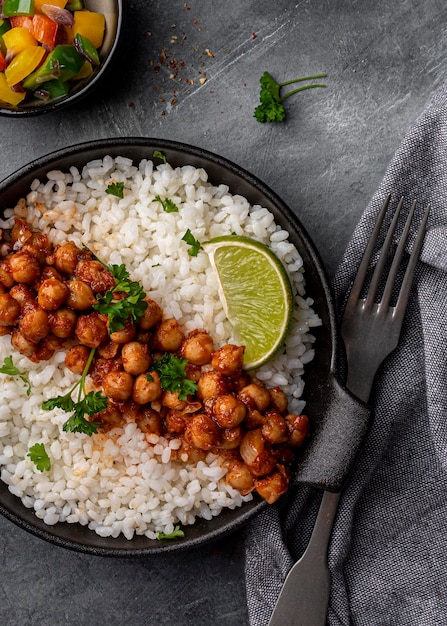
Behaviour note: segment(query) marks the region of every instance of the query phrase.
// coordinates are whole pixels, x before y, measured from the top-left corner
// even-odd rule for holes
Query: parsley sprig
[[[311,80],[326,77],[324,73],[288,81],[281,83],[277,83],[267,71],[260,78],[260,103],[255,109],[254,116],[260,123],[271,122],[280,122],[284,121],[286,114],[285,109],[282,103],[287,98],[301,91],[312,88],[325,87],[325,85],[314,83],[297,88],[281,96],[280,93],[282,87],[295,83],[307,80]]]
[[[194,394],[198,387],[196,383],[186,377],[186,366],[188,361],[175,356],[171,353],[166,353],[159,359],[154,361],[151,369],[159,374],[161,387],[165,390],[173,393],[177,392],[179,399],[184,400],[190,395]],[[146,377],[151,381],[151,374]]]
[[[114,181],[110,182],[105,190],[106,194],[113,195],[121,199],[124,198],[124,182],[117,182]]]
[[[97,302],[93,306],[94,309],[108,316],[109,332],[111,333],[124,328],[127,321],[136,322],[139,318],[143,316],[144,312],[147,307],[147,303],[144,299],[145,293],[142,287],[138,282],[130,280],[128,272],[124,264],[118,265],[103,265],[108,269],[115,279],[115,286],[104,294],[97,297]],[[126,294],[125,298],[116,298],[114,294]]]
[[[45,447],[43,443],[36,443],[30,447],[27,455],[35,465],[38,471],[42,472],[45,471],[49,471],[51,468],[51,462],[50,458],[47,453]]]
[[[165,533],[161,531],[157,531],[157,540],[168,539],[183,538],[185,535],[184,531],[180,529],[180,525],[176,525],[172,533]]]
[[[89,435],[96,433],[100,422],[89,421],[85,416],[92,417],[97,413],[106,410],[108,403],[108,399],[100,392],[91,391],[86,394],[85,385],[85,380],[95,353],[96,349],[92,348],[82,374],[80,378],[74,386],[64,395],[51,398],[43,402],[42,409],[47,410],[52,410],[59,407],[68,413],[72,413],[71,417],[64,423],[63,428],[64,432],[77,432]],[[72,396],[77,388],[77,400],[75,401]]]
[[[31,392],[31,385],[26,375],[17,368],[13,363],[12,356],[8,356],[4,358],[3,364],[0,368],[0,373],[5,374],[11,376],[18,376],[27,387],[27,395],[29,396]]]
[[[179,212],[179,210],[177,206],[174,202],[174,201],[169,198],[162,199],[160,195],[156,195],[152,202],[160,202],[164,211],[164,212],[168,213]]]
[[[187,253],[191,256],[197,256],[202,247],[201,243],[196,239],[188,228],[181,240],[185,241],[190,247]]]

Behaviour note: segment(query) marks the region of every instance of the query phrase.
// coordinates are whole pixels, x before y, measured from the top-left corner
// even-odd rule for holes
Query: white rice
[[[188,228],[199,241],[233,233],[249,236],[269,246],[284,263],[296,292],[293,321],[284,352],[255,373],[268,386],[281,386],[289,397],[289,409],[300,414],[304,408],[302,375],[305,366],[314,356],[314,338],[309,330],[322,323],[312,308],[313,301],[306,297],[302,259],[285,231],[275,224],[274,217],[265,207],[250,205],[244,197],[231,194],[227,185],[211,186],[204,170],[189,166],[173,169],[168,163],[155,166],[149,158],[134,166],[128,158],[107,156],[87,164],[81,172],[73,166],[69,172],[49,171],[46,182],[35,180],[27,197],[6,213],[0,228],[11,228],[14,216],[26,218],[33,228],[48,233],[54,245],[72,240],[79,246],[86,245],[104,262],[126,265],[133,279],[140,281],[148,294],[160,304],[167,316],[176,318],[186,329],[204,328],[214,337],[217,345],[236,341],[218,296],[216,277],[205,251],[192,258],[188,253],[189,247],[181,239]],[[212,453],[196,465],[171,460],[171,453],[181,445],[179,441],[144,435],[133,423],[103,435],[88,436],[61,430],[68,415],[60,410],[42,411],[40,407],[44,400],[67,392],[78,378],[63,367],[64,352],[56,353],[52,360],[36,364],[12,351],[9,337],[0,337],[0,363],[10,354],[17,369],[27,373],[33,390],[29,398],[22,380],[2,376],[0,392],[0,455],[1,477],[11,491],[49,525],[62,521],[86,525],[100,536],[116,537],[122,533],[129,540],[136,534],[155,539],[158,531],[170,534],[176,524],[193,524],[196,518],[210,519],[224,508],[236,508],[252,496],[244,497],[225,483],[224,470]],[[35,442],[43,443],[51,461],[51,471],[39,472],[26,454]],[[124,182],[125,191],[123,200],[104,192],[110,181]],[[178,213],[165,213],[160,202],[152,202],[157,195],[171,199],[179,209]]]

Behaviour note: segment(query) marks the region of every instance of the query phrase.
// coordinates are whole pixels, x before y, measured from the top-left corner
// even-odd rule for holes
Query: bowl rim
[[[91,79],[87,79],[81,87],[75,91],[53,101],[50,101],[41,105],[35,104],[30,104],[28,108],[7,108],[0,101],[0,116],[16,118],[32,117],[48,113],[68,107],[74,104],[87,96],[98,81],[100,81],[108,70],[117,49],[120,44],[121,35],[123,30],[123,19],[125,0],[113,0],[116,4],[116,13],[117,19],[116,30],[111,47],[105,59],[101,62],[99,67],[92,75]]]
[[[228,173],[230,178],[253,189],[254,194],[265,202],[268,208],[274,206],[300,243],[300,254],[306,257],[320,283],[318,290],[325,308],[329,357],[327,367],[329,376],[334,371],[337,340],[336,321],[332,294],[323,264],[314,245],[300,220],[270,187],[245,169],[226,158],[204,149],[175,141],[155,138],[127,137],[95,140],[77,144],[51,152],[28,163],[0,182],[0,213],[23,195],[24,191],[18,193],[19,187],[28,189],[33,179],[56,167],[62,161],[69,163],[71,158],[85,164],[91,160],[109,155],[116,156],[128,156],[134,152],[140,155],[132,160],[153,157],[154,150],[179,155],[181,162],[206,169],[212,183],[228,182],[224,180],[215,180],[213,171]],[[49,542],[69,549],[94,555],[117,557],[139,557],[186,550],[198,547],[221,538],[243,526],[268,505],[258,497],[234,510],[225,509],[210,521],[198,518],[194,525],[186,527],[193,530],[189,537],[173,540],[151,540],[143,536],[135,536],[132,540],[107,538],[102,539],[94,531],[78,525],[62,522],[50,527],[36,517],[33,509],[26,509],[20,499],[9,492],[5,484],[0,483],[0,513],[21,528]],[[235,185],[231,185],[233,194]]]

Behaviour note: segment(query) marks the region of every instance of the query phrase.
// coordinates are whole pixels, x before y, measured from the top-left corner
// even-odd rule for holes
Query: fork
[[[404,199],[400,199],[388,230],[366,296],[362,297],[369,266],[391,200],[391,193],[385,200],[367,244],[346,304],[340,331],[346,349],[347,367],[346,387],[363,402],[368,401],[376,372],[387,356],[397,347],[415,270],[423,243],[430,206],[426,205],[400,287],[396,282],[402,263],[406,244],[416,208],[416,201],[411,206],[388,273],[385,269],[389,266],[390,252]],[[313,531],[305,552],[288,573],[268,626],[323,626],[326,622],[330,590],[330,576],[327,561],[328,548],[341,494],[337,492],[324,491]],[[396,290],[398,294],[395,306],[390,304]]]

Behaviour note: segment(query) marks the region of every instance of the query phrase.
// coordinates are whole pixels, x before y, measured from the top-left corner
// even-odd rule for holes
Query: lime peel
[[[218,291],[225,313],[233,328],[238,343],[245,346],[244,368],[248,370],[257,368],[270,360],[284,344],[291,323],[293,308],[293,291],[289,276],[278,257],[265,245],[253,239],[244,236],[230,235],[215,238],[203,244],[204,250],[208,253],[211,264],[215,270],[218,278]]]

